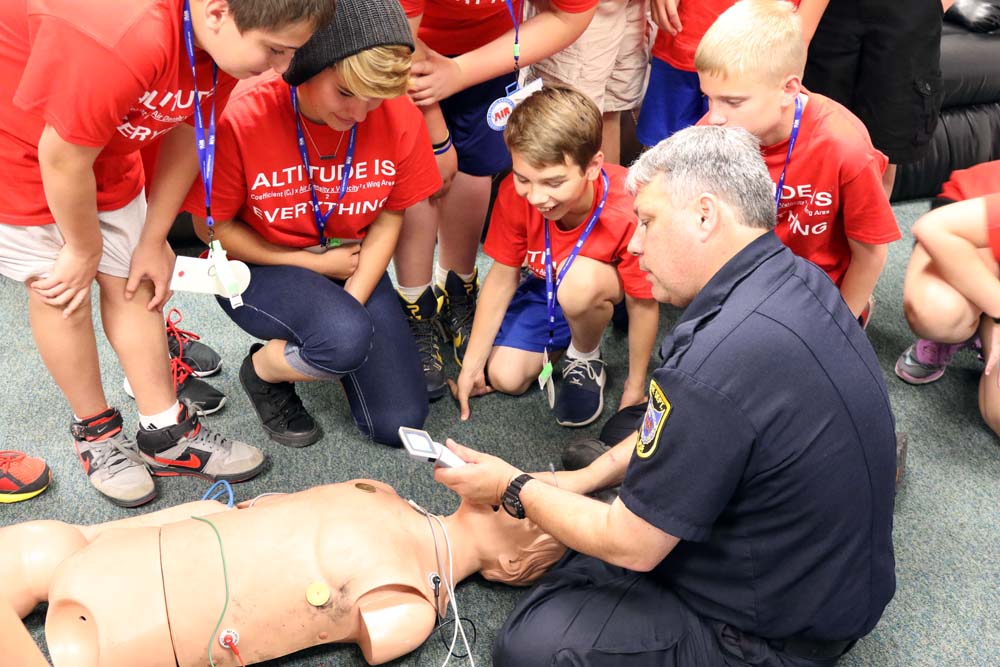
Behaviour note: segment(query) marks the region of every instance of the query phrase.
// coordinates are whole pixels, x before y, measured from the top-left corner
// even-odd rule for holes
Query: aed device
[[[414,458],[427,461],[443,467],[454,468],[462,466],[466,463],[452,451],[440,443],[434,441],[426,431],[409,427],[401,426],[398,431],[401,442],[408,453]]]

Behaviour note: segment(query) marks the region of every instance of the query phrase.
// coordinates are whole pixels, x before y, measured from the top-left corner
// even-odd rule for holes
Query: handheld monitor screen
[[[403,435],[408,449],[414,453],[430,456],[436,456],[438,451],[428,433],[417,429],[409,430],[399,432]]]

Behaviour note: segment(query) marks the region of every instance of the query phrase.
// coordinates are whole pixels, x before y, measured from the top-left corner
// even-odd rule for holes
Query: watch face
[[[519,501],[516,497],[514,497],[510,490],[506,491],[502,500],[502,505],[505,511],[514,518],[521,518],[518,513],[523,510]]]

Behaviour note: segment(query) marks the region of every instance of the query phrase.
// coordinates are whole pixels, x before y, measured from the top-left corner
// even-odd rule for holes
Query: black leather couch
[[[982,162],[1000,159],[1000,0],[959,0],[945,16],[941,45],[941,66],[943,78],[943,100],[941,117],[933,134],[928,152],[920,162],[899,166],[892,197],[893,201],[936,196],[953,170],[966,168]]]

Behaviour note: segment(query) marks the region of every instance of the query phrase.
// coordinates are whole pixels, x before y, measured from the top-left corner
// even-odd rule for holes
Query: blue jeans
[[[217,299],[228,316],[246,333],[263,340],[283,340],[298,348],[298,358],[307,366],[297,370],[318,377],[338,375],[346,392],[354,421],[365,435],[383,444],[400,445],[397,432],[400,426],[422,428],[429,411],[428,395],[418,352],[388,274],[384,274],[364,306],[345,291],[341,282],[299,267],[251,265],[251,283],[243,295],[244,307],[233,310],[226,299]]]

